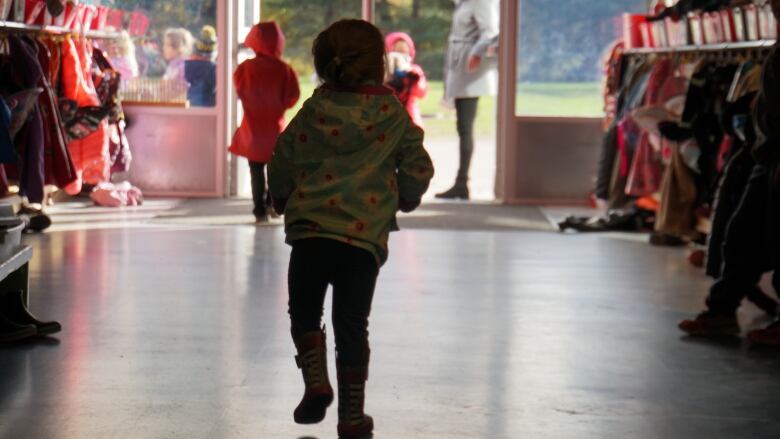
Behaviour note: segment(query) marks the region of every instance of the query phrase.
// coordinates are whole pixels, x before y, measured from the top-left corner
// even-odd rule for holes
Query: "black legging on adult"
[[[471,98],[459,98],[455,99],[455,103],[457,122],[457,130],[459,137],[460,158],[456,184],[465,184],[468,180],[470,165],[474,147],[474,124],[477,112],[479,97]]]

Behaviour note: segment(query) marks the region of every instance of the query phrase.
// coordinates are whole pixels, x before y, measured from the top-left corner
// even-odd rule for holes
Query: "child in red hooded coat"
[[[277,138],[285,126],[284,113],[298,101],[300,93],[297,77],[291,66],[280,59],[284,49],[285,37],[276,22],[261,22],[252,27],[245,41],[245,45],[253,50],[256,56],[241,63],[233,74],[233,81],[244,110],[242,123],[234,135],[229,151],[234,154],[245,157],[249,160],[254,208],[253,212],[258,223],[268,220],[268,198],[266,192],[265,165],[270,159]]]
[[[412,38],[404,32],[392,32],[385,37],[385,45],[388,56],[388,77],[386,83],[395,93],[406,109],[415,124],[422,127],[422,118],[417,99],[426,98],[428,87],[424,72],[420,66],[414,63],[416,51]]]

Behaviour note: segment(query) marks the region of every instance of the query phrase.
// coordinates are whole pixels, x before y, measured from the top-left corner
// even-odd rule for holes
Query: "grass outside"
[[[599,117],[603,116],[600,85],[596,83],[520,83],[517,90],[516,113],[520,116],[538,116]],[[444,89],[442,81],[430,81],[428,97],[419,101],[427,137],[456,136],[455,111],[441,105]],[[475,129],[476,136],[487,136],[495,134],[496,113],[496,97],[485,97],[480,99]],[[302,98],[288,114],[289,119],[297,112],[304,100],[313,94],[314,86],[312,82],[304,78],[300,85]]]

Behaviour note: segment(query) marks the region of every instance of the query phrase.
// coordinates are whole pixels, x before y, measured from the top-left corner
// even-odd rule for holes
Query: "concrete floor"
[[[656,438],[780,438],[780,351],[751,347],[741,340],[702,341],[682,337],[675,322],[698,311],[709,281],[686,263],[684,250],[650,247],[637,235],[568,235],[539,231],[501,231],[410,229],[392,236],[390,261],[381,272],[371,320],[372,361],[366,408],[376,421],[375,439]],[[57,338],[0,348],[0,438],[257,438],[324,439],[337,437],[335,404],[322,424],[304,427],[292,423],[292,411],[302,391],[286,316],[286,265],[289,252],[280,227],[178,225],[149,223],[94,229],[83,227],[25,237],[35,250],[31,271],[31,308],[38,316],[60,320],[65,329]],[[768,322],[747,304],[739,315],[746,330]]]

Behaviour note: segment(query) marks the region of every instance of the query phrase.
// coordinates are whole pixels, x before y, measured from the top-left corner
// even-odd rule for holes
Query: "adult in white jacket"
[[[474,147],[474,122],[476,118],[479,96],[497,95],[498,76],[495,49],[497,45],[499,29],[499,0],[455,0],[456,4],[449,36],[444,72],[445,76],[445,100],[455,103],[460,155],[459,168],[455,183],[452,188],[442,193],[436,194],[437,198],[452,199],[456,198],[469,199],[468,180],[469,170]]]

